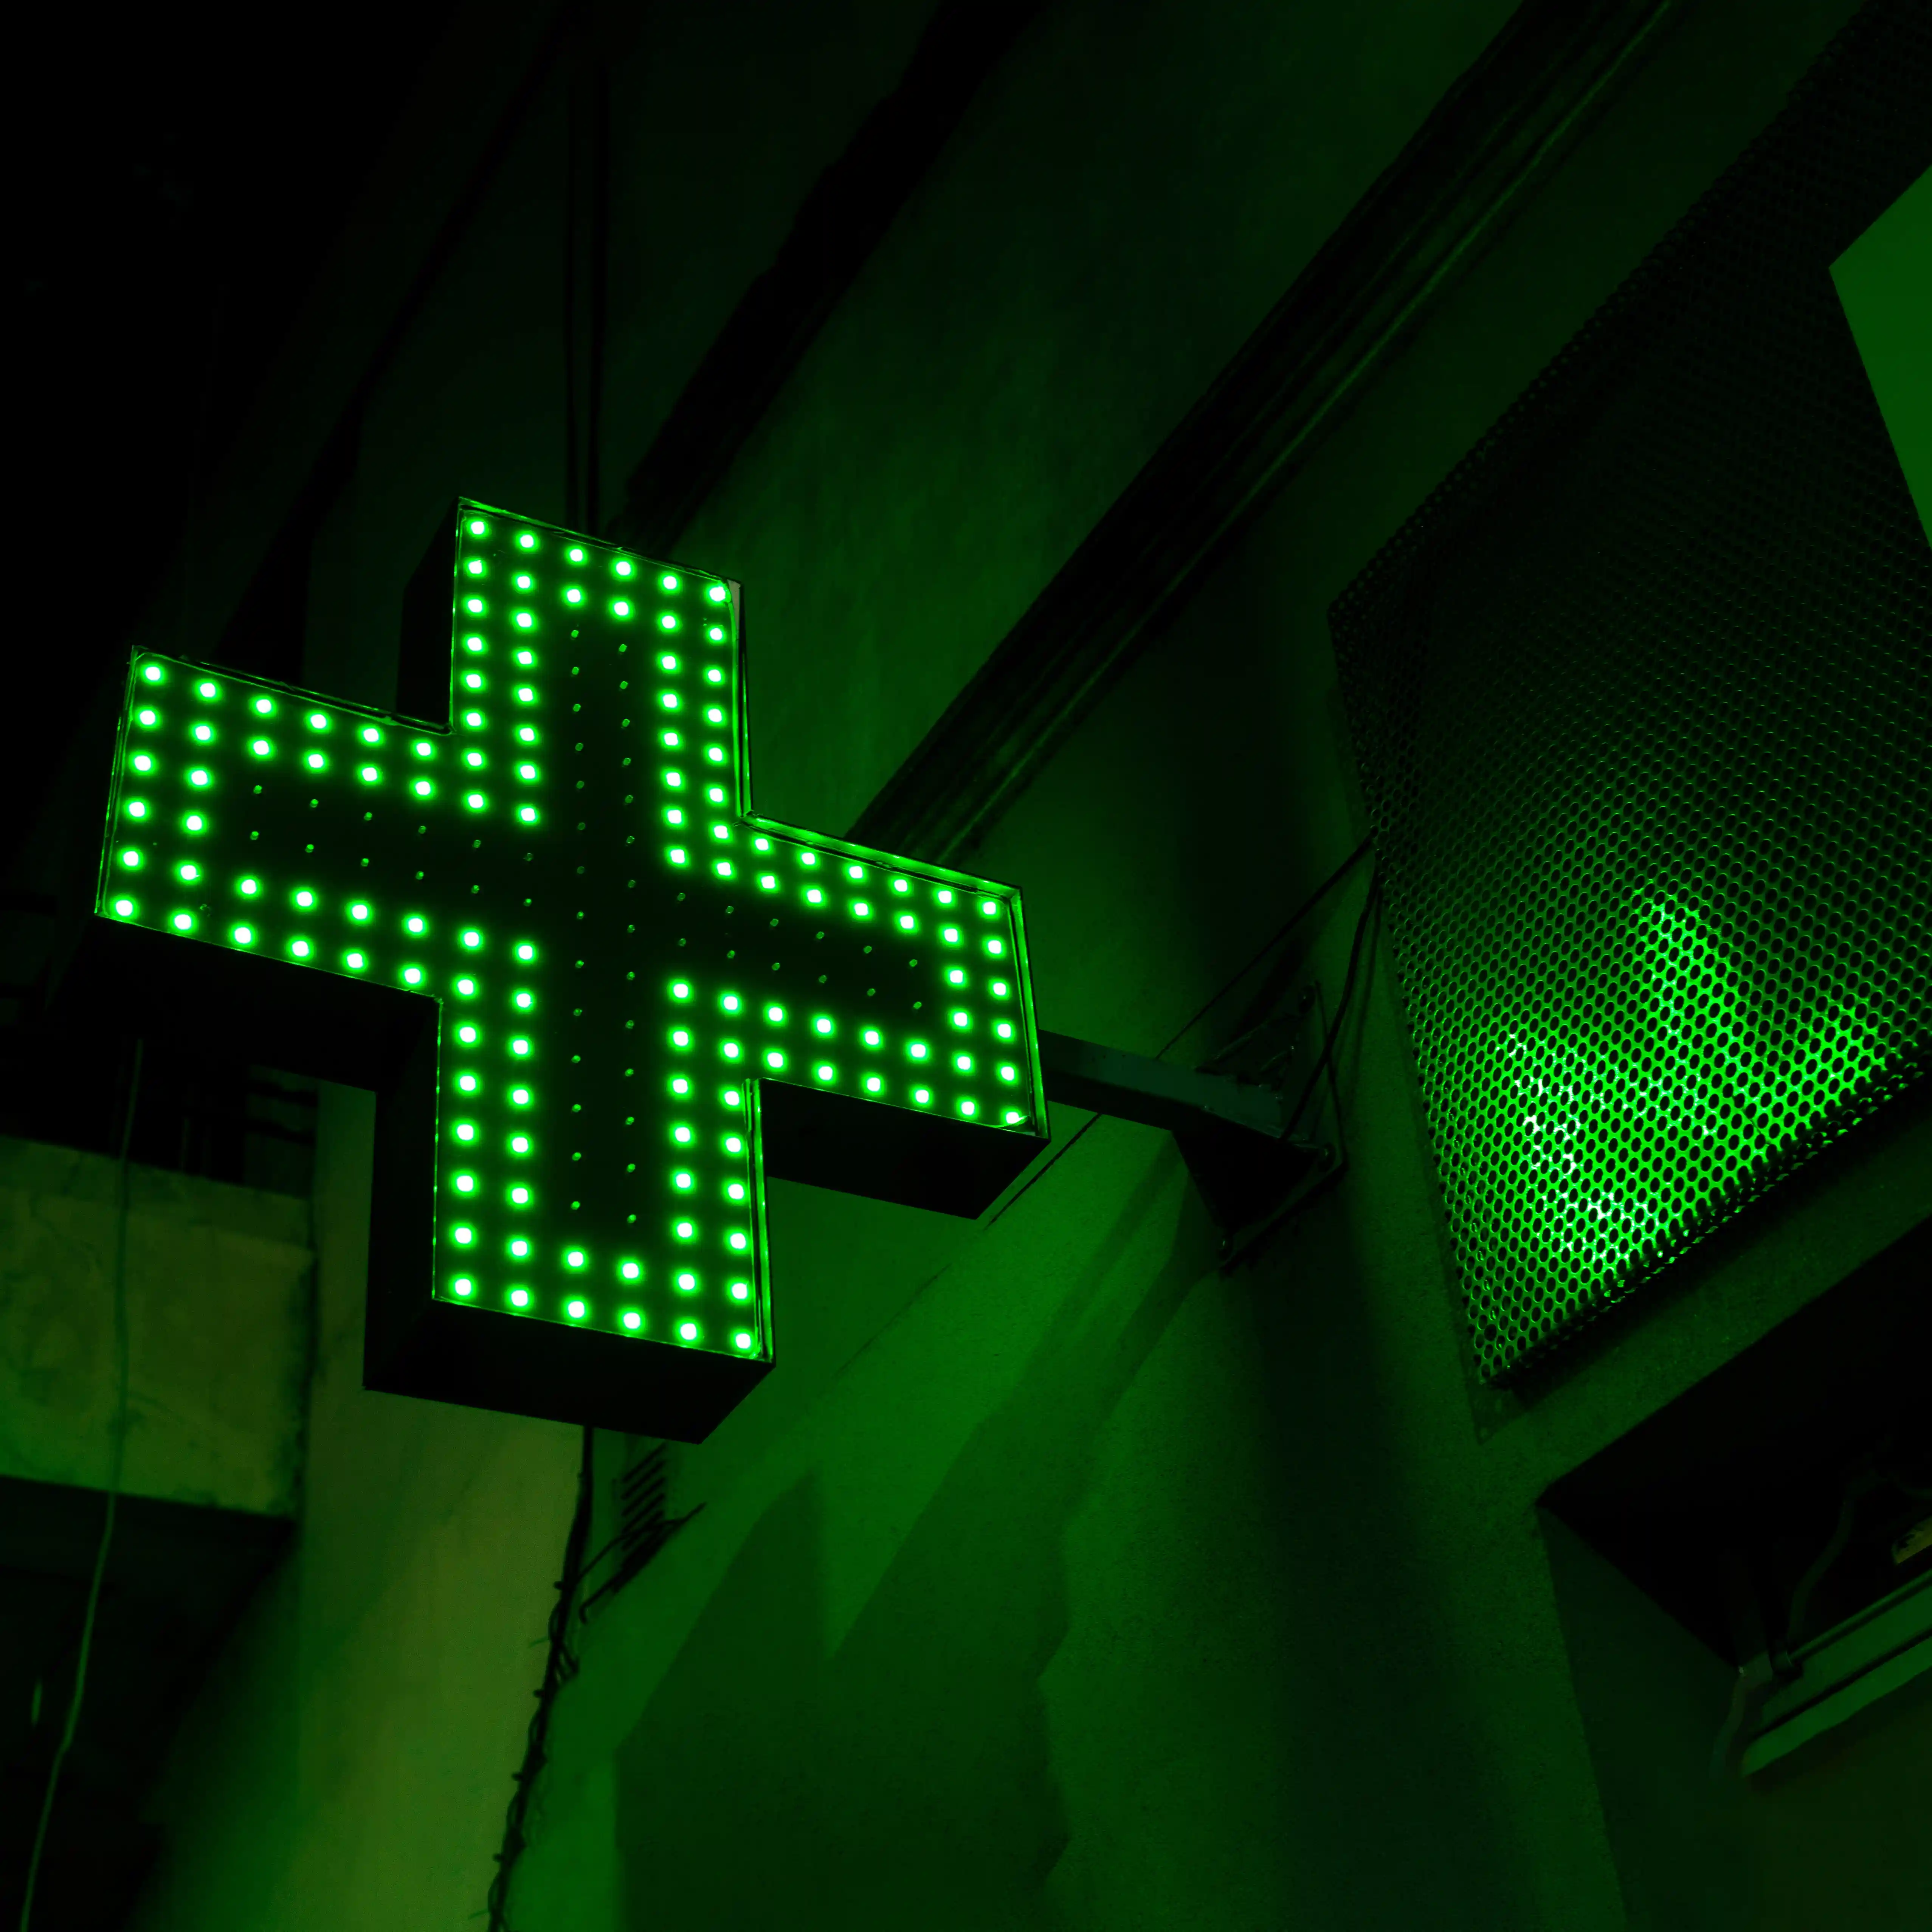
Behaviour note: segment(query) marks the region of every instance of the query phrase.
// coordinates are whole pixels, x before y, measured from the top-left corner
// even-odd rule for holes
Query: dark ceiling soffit
[[[1528,0],[1456,84],[856,822],[848,836],[870,847],[957,864],[976,848],[1233,537],[1307,459],[1546,176],[1557,166],[1685,10],[1685,0]]]
[[[627,484],[626,500],[605,532],[610,538],[652,556],[669,556],[700,506],[717,488],[815,338],[929,170],[978,90],[1042,4],[1041,0],[945,0],[926,27],[896,88],[877,104],[842,154],[822,173],[807,196],[773,264],[751,285],[700,362]]]
[[[363,419],[369,404],[465,234],[562,52],[584,26],[588,0],[563,0],[523,76],[506,104],[468,176],[446,213],[317,458],[211,654],[216,662],[298,682],[308,603],[309,557],[315,537],[355,472]],[[110,667],[118,693],[120,668]]]

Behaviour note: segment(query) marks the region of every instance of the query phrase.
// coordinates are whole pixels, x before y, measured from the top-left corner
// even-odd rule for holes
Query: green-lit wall
[[[1698,1790],[1726,1672],[1534,1506],[1546,1484],[1696,1381],[1928,1207],[1924,1134],[1772,1216],[1762,1243],[1530,1412],[1473,1392],[1380,956],[1341,1051],[1351,1172],[1249,1268],[1218,1275],[1213,1232],[1168,1138],[1102,1120],[1007,1213],[978,1226],[780,1184],[770,1205],[779,1367],[705,1445],[675,1452],[673,1510],[704,1510],[584,1636],[513,1901],[522,1932],[1335,1928],[1874,1932],[1908,1924],[1928,1897],[1898,1844],[1932,1806],[1932,1721],[1924,1707],[1773,1799]],[[834,832],[846,827],[1510,12],[1498,0],[1382,0],[1348,8],[1061,0],[1022,35],[679,551],[746,584],[759,808]],[[1850,8],[1845,0],[1704,0],[994,833],[979,864],[1024,890],[1043,1025],[1158,1052],[1361,835],[1334,700],[1328,602],[1776,109]],[[472,1923],[491,1876],[574,1493],[578,1432],[362,1392],[359,1330],[370,1102],[338,1089],[322,1109],[316,1219],[322,1333],[302,1538],[219,1664],[154,1802],[175,1847],[138,1920],[140,1932],[410,1932]],[[713,8],[705,27],[645,25],[614,75],[614,317],[606,505],[811,182],[898,75],[930,9],[848,4]],[[400,590],[443,502],[456,493],[562,514],[556,224],[564,103],[548,90],[366,416],[358,472],[317,547],[307,675],[346,697],[387,698]],[[349,264],[265,411],[327,385],[376,295]],[[208,517],[265,528],[293,488],[262,428]],[[1333,995],[1366,882],[1358,876],[1292,943]],[[208,596],[238,595],[251,554],[238,536]],[[1227,1005],[1174,1048],[1200,1058],[1226,1037]],[[682,74],[717,89],[697,116]],[[406,224],[364,242],[406,253]]]

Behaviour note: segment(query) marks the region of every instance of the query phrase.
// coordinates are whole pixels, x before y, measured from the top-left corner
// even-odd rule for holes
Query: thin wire
[[[517,1788],[508,1805],[502,1850],[493,1856],[498,1868],[488,1894],[485,1907],[472,1918],[488,1916],[489,1932],[508,1932],[508,1902],[512,1872],[528,1842],[525,1828],[537,1779],[548,1761],[548,1729],[553,1705],[560,1690],[577,1675],[580,1662],[568,1641],[569,1616],[585,1574],[584,1554],[591,1526],[593,1504],[594,1425],[584,1426],[577,1502],[566,1545],[562,1576],[554,1586],[560,1597],[548,1622],[549,1649],[542,1684],[532,1694],[538,1702],[527,1730],[526,1755],[520,1770],[512,1774]]]
[[[1308,1100],[1329,1060],[1352,1000],[1361,944],[1380,898],[1381,883],[1379,874],[1372,874],[1370,887],[1358,921],[1342,988],[1335,1015],[1325,1036],[1322,1052],[1283,1130],[1284,1138],[1292,1136]]]
[[[130,1353],[125,1288],[129,1153],[145,1042],[137,1036],[120,1150],[117,1193],[118,1226],[114,1280],[116,1347],[118,1391],[105,1522],[99,1544],[83,1622],[75,1677],[65,1726],[52,1764],[29,1863],[20,1916],[19,1932],[28,1932],[37,1880],[62,1765],[76,1733],[82,1703],[98,1606],[116,1516],[116,1503],[122,1478],[128,1417]]]
[[[1241,982],[1306,916],[1370,850],[1372,839],[1366,836],[1256,952],[1159,1050],[1156,1058],[1169,1052]],[[987,1224],[991,1226],[1011,1210],[1102,1117],[1096,1113],[1059,1144],[990,1218]],[[1349,979],[1352,980],[1355,954],[1352,949]],[[1317,1074],[1328,1055],[1325,1045],[1322,1063],[1318,1063]],[[1342,1008],[1339,1007],[1334,1026],[1339,1026]],[[1361,928],[1358,922],[1356,944],[1359,946]],[[1375,889],[1372,886],[1370,903],[1373,903]]]

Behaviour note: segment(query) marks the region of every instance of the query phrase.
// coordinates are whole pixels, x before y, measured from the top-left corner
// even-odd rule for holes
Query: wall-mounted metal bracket
[[[1315,1191],[1340,1174],[1344,1166],[1332,1069],[1325,1068],[1292,1136],[1286,1132],[1286,1117],[1319,1058],[1323,1029],[1318,988],[1310,984],[1293,1002],[1264,1019],[1199,1068],[1189,1069],[1044,1030],[1038,1038],[1048,1100],[1172,1132],[1206,1204],[1222,1232],[1221,1264],[1226,1269]]]

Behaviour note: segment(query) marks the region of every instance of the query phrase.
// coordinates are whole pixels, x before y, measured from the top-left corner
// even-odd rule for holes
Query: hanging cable
[[[1154,1057],[1162,1057],[1183,1039],[1284,940],[1370,849],[1372,841],[1366,837],[1238,970],[1175,1033]],[[1096,1113],[1058,1146],[988,1220],[988,1226],[1005,1215],[1103,1117]],[[1346,983],[1342,1001],[1330,1031],[1330,1044],[1345,1010],[1348,991]],[[1359,949],[1363,925],[1358,921],[1354,949],[1352,949],[1348,980],[1352,982],[1356,950]],[[1379,889],[1372,885],[1370,900],[1364,908],[1364,920]],[[1326,1045],[1316,1072],[1326,1060],[1328,1048]]]
[[[130,1353],[125,1279],[129,1180],[129,1152],[141,1073],[144,1041],[137,1036],[121,1138],[117,1188],[117,1232],[114,1270],[114,1329],[118,1394],[105,1520],[97,1552],[80,1641],[75,1677],[64,1726],[52,1760],[28,1864],[20,1921],[20,1932],[28,1932],[36,1885],[62,1768],[76,1733],[83,1695],[98,1606],[116,1521],[117,1499],[122,1478],[128,1420]]]
[[[538,1702],[528,1728],[525,1756],[520,1769],[512,1776],[517,1787],[508,1806],[502,1850],[494,1856],[499,1868],[488,1894],[488,1932],[510,1932],[507,1916],[512,1874],[528,1842],[525,1826],[536,1780],[546,1763],[548,1726],[556,1696],[579,1670],[579,1660],[568,1640],[570,1615],[585,1574],[584,1555],[590,1528],[593,1488],[594,1425],[584,1428],[577,1502],[566,1546],[562,1576],[553,1586],[559,1594],[548,1623],[549,1648],[542,1684],[532,1694]]]
[[[1354,936],[1342,992],[1320,1054],[1283,1131],[1285,1138],[1292,1135],[1316,1084],[1328,1066],[1352,999],[1360,949],[1372,916],[1380,900],[1381,882],[1379,873],[1372,874]]]

